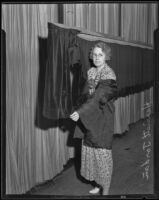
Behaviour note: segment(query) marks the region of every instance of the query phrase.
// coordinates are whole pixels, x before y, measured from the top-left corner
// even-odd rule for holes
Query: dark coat
[[[114,113],[115,111],[114,102],[117,92],[117,85],[115,80],[111,79],[106,79],[108,80],[100,80],[97,85],[93,94],[94,95],[88,95],[88,93],[82,94],[87,97],[87,99],[85,103],[83,103],[77,111],[78,112],[80,117],[75,128],[74,138],[81,138],[84,140],[84,144],[92,147],[101,148],[111,149],[112,147],[112,142],[114,130]]]

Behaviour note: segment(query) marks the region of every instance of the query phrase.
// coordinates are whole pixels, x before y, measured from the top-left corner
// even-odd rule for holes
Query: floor
[[[152,120],[145,119],[137,122],[137,123],[130,125],[130,130],[121,135],[114,135],[113,150],[113,162],[114,164],[112,180],[110,188],[110,195],[121,195],[124,199],[126,195],[145,195],[153,194],[153,138],[152,140],[153,129]],[[56,197],[71,196],[72,198],[76,196],[81,198],[90,198],[89,191],[93,186],[88,182],[81,177],[79,173],[80,165],[79,159],[77,158],[69,161],[62,172],[51,180],[43,184],[38,185],[30,190],[27,194],[34,195],[55,195]],[[149,132],[145,133],[145,131],[149,125],[149,121],[151,128]]]

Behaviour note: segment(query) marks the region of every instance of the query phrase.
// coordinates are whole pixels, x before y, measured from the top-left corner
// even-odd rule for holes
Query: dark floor
[[[144,131],[146,131],[150,123],[147,118],[138,122],[130,126],[130,130],[121,135],[114,135],[113,150],[113,156],[114,168],[110,190],[110,195],[120,195],[141,194],[145,195],[149,194],[153,194],[153,141],[152,137],[153,133],[152,118],[151,121],[151,131],[146,133],[144,138]],[[85,196],[89,196],[89,191],[92,187],[91,184],[80,177],[79,173],[80,163],[80,156],[79,151],[77,155],[79,159],[71,159],[65,167],[63,171],[53,179],[41,185],[38,185],[28,192],[28,194],[37,195],[46,195]]]

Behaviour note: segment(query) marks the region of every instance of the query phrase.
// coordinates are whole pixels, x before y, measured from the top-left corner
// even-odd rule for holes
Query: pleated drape
[[[48,21],[57,22],[57,4],[2,4],[2,27],[6,34],[6,194],[23,194],[37,184],[43,182],[52,178],[61,171],[69,158],[73,156],[73,149],[67,145],[68,139],[68,131],[63,131],[57,127],[48,129],[48,130],[41,129],[35,125],[36,110],[38,94],[38,82],[40,70],[39,66],[43,63],[39,63],[41,59],[39,55],[39,47],[40,49],[39,38],[46,39],[48,35]],[[43,52],[44,56],[46,50],[44,47]]]
[[[87,3],[83,4],[64,4],[64,24],[68,25],[69,26],[74,26],[79,27],[93,31],[110,34],[110,35],[114,35],[118,36],[118,32],[119,32],[118,28],[119,24],[119,4],[112,4],[114,3],[109,4],[103,3],[105,4],[97,3],[93,3],[85,4]]]
[[[157,7],[158,7],[157,3],[99,3],[86,3],[84,4],[64,4],[64,24],[71,26],[75,26],[85,28],[91,31],[93,31],[108,34],[114,36],[118,36],[122,38],[127,41],[142,42],[146,44],[153,44],[153,32],[157,27],[158,22]]]
[[[143,3],[139,4],[137,3],[133,4],[129,4],[125,3],[126,4],[121,4],[121,37],[128,41],[134,41],[141,42],[149,44],[153,44],[153,32],[157,27],[158,20],[157,15],[157,4],[155,3]]]

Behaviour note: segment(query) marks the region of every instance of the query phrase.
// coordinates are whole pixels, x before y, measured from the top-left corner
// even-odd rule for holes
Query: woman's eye
[[[102,57],[104,55],[100,54],[97,54],[99,55],[94,54],[93,57]]]

